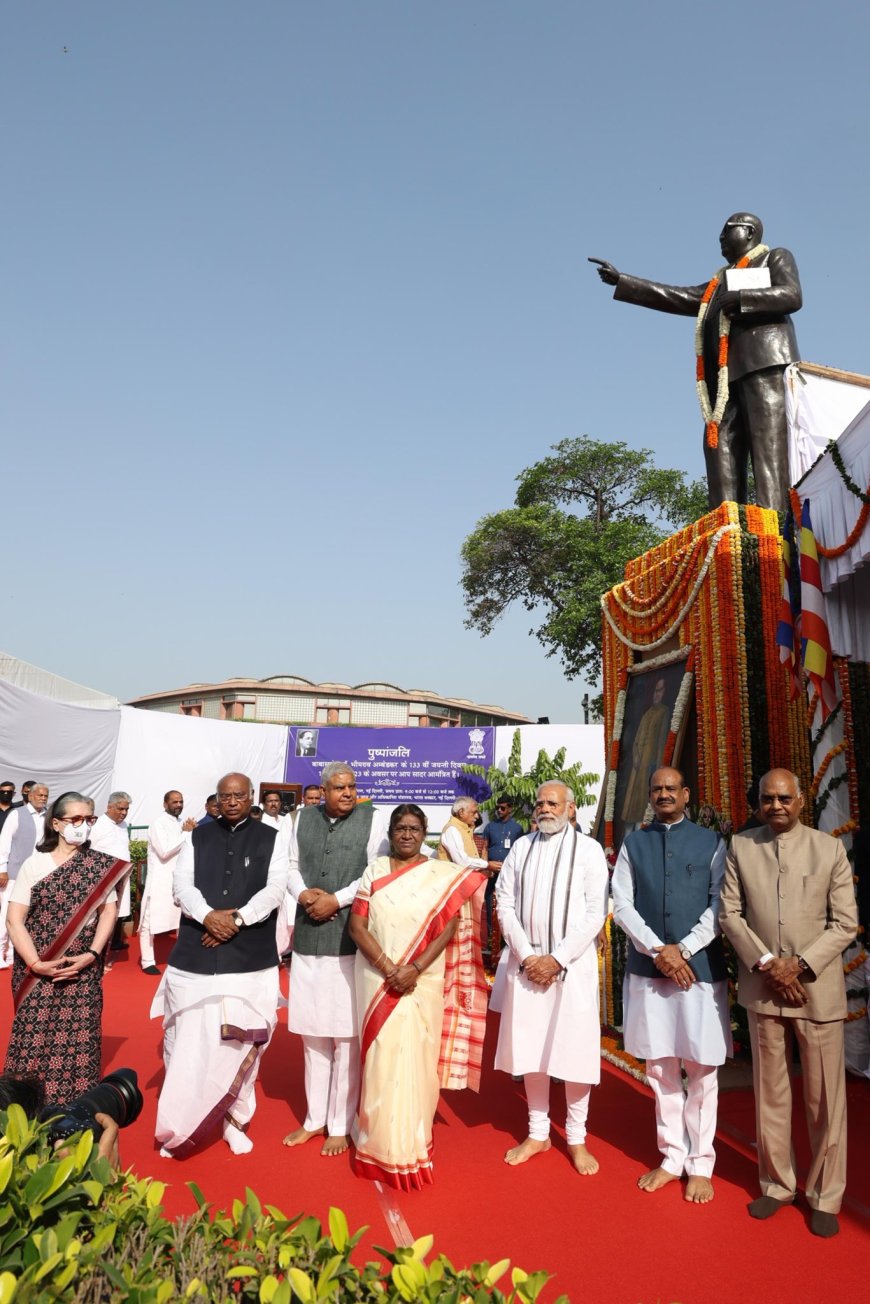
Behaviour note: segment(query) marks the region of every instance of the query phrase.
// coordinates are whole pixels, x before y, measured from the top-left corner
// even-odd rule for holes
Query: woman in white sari
[[[416,804],[402,804],[393,811],[390,823],[391,856],[377,858],[364,873],[351,915],[350,933],[358,948],[355,976],[361,1040],[362,1082],[352,1167],[357,1174],[407,1191],[432,1182],[432,1126],[441,1087],[478,1089],[487,1000],[479,937],[471,909],[471,897],[485,879],[482,872],[420,855],[427,828],[424,813]]]

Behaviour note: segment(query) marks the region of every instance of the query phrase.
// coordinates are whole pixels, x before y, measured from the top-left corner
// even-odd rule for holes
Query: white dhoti
[[[238,1139],[255,1113],[255,1085],[260,1059],[276,1026],[279,995],[279,971],[277,967],[246,973],[198,975],[168,966],[151,1006],[151,1017],[163,1016],[165,1077],[158,1103],[156,1138],[161,1147],[175,1157],[184,1157],[220,1125],[232,1149],[250,1149]]]
[[[696,982],[686,991],[670,980],[628,974],[624,986],[624,1036],[626,1051],[646,1061],[646,1070],[656,1103],[657,1143],[662,1156],[661,1168],[676,1175],[712,1176],[715,1159],[714,1141],[718,1101],[718,1068],[732,1052],[726,982]],[[684,1088],[681,1062],[687,1076]]]
[[[329,1136],[348,1136],[358,1107],[360,1084],[360,1060],[354,980],[355,956],[312,956],[294,953],[291,967],[288,1018],[288,1029],[303,1037],[306,1102],[307,1110],[304,1126],[307,1131],[318,1131],[325,1127]]]

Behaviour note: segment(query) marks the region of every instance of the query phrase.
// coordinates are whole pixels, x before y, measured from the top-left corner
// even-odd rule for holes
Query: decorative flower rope
[[[716,403],[712,407],[706,379],[703,352],[703,329],[710,302],[728,268],[724,267],[716,272],[709,282],[702,297],[696,321],[695,334],[696,374],[696,387],[706,430],[706,443],[709,448],[714,449],[718,446],[719,428],[729,396],[728,367],[729,337],[732,321],[721,311],[719,318],[719,339],[717,365],[718,369]],[[769,246],[760,244],[733,265],[737,268],[745,268],[755,259],[769,252]]]
[[[830,749],[824,757],[814,777],[810,792],[813,801],[818,795],[821,782],[832,761],[839,755],[846,751],[848,744],[844,738],[840,743]]]
[[[861,499],[863,504],[853,528],[844,542],[836,547],[826,547],[816,537],[816,545],[818,553],[828,559],[836,559],[844,555],[853,548],[860,538],[870,519],[870,499],[858,491],[856,486],[846,478],[847,487]],[[792,510],[797,513],[795,519],[800,520],[801,501],[795,488],[789,490]],[[829,449],[835,448],[836,444],[829,444]],[[870,492],[870,484],[867,491]]]
[[[607,600],[608,594],[602,595],[601,606],[605,617],[619,640],[626,646],[637,652],[655,649],[668,641],[676,632],[682,624],[692,607],[706,576],[713,557],[721,539],[728,533],[740,528],[738,524],[728,524],[722,526],[713,534],[703,563],[688,598],[670,626],[658,639],[645,643],[635,643],[619,629],[611,613]]]

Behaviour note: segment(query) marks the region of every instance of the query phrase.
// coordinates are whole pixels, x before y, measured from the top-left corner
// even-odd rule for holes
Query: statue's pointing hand
[[[588,261],[594,264],[598,264],[598,274],[601,280],[606,284],[615,286],[618,283],[620,274],[616,268],[610,263],[604,260],[590,257]]]

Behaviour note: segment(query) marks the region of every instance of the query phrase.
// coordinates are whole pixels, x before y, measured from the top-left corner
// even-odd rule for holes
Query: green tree
[[[533,766],[525,773],[522,768],[520,730],[514,732],[507,768],[503,770],[496,766],[484,767],[471,764],[462,766],[463,772],[481,776],[493,791],[491,797],[479,803],[481,808],[491,814],[499,798],[508,797],[514,808],[514,817],[528,831],[530,818],[533,811],[538,787],[545,782],[559,780],[573,790],[577,808],[593,805],[596,799],[586,788],[598,781],[599,775],[582,771],[579,765],[565,766],[566,748],[561,748],[551,757],[541,748]]]
[[[600,596],[623,579],[625,564],[708,510],[706,488],[702,481],[687,482],[685,472],[654,467],[650,449],[633,450],[621,442],[606,444],[584,436],[554,444],[551,455],[519,474],[515,506],[484,517],[462,545],[462,583],[468,615],[465,624],[485,636],[491,632],[507,605],[517,602],[543,618],[534,632],[549,656],[558,655],[569,678],[584,673],[592,683],[600,676],[601,630]]]

